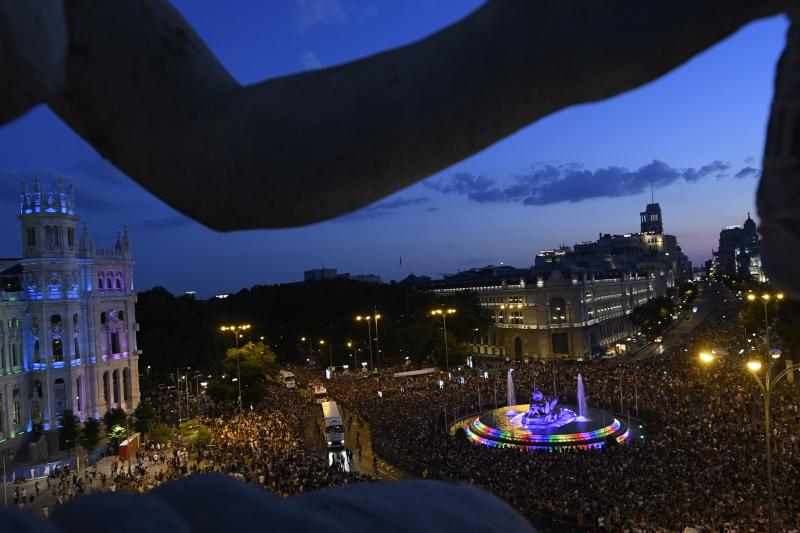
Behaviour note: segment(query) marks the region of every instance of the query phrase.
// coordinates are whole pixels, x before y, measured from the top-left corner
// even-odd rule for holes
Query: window
[[[13,424],[15,429],[19,429],[21,425],[21,421],[20,398],[20,393],[19,388],[14,388],[12,395],[13,401]]]
[[[103,375],[103,397],[108,404],[110,399],[109,396],[109,372],[105,371]]]
[[[80,359],[79,339],[76,335],[74,338],[74,359]]]
[[[119,331],[113,331],[111,334],[111,353],[113,354],[120,353]]]
[[[32,247],[36,245],[36,228],[34,227],[28,227],[27,230],[27,246]]]
[[[69,248],[74,248],[75,246],[75,229],[73,228],[68,228],[67,233],[67,239]]]
[[[106,286],[107,290],[112,288],[113,278],[113,273],[111,272],[106,272],[105,276],[106,280]]]
[[[121,290],[123,288],[122,285],[122,281],[121,277],[117,277],[115,280],[115,287],[117,290]]]
[[[52,343],[53,361],[60,362],[58,361],[63,361],[63,345],[61,339],[53,339]]]
[[[38,363],[41,362],[40,355],[40,345],[38,340],[34,340],[34,361]]]
[[[105,312],[101,312],[100,316],[100,320],[101,324],[106,324],[107,322],[107,313]]]
[[[19,356],[19,348],[17,344],[12,342],[11,346],[12,356],[12,367],[16,367],[20,365]]]
[[[124,319],[124,311],[120,310],[117,312],[117,316],[118,320],[123,321]]]
[[[560,297],[552,298],[549,305],[550,316],[550,320],[552,324],[560,324],[566,321],[567,317],[566,303],[564,299]],[[561,353],[560,351],[555,353]]]
[[[97,284],[98,290],[103,289],[103,280],[102,273],[98,273]]]
[[[53,314],[55,315],[51,315],[51,326],[52,328],[54,333],[59,332],[61,331],[62,321],[61,316],[58,314]]]
[[[74,313],[73,316],[73,329],[76,333],[78,331],[79,325],[79,317],[78,313]]]

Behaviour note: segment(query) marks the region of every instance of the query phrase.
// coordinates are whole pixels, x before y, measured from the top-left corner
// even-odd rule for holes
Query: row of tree
[[[404,361],[441,363],[445,359],[442,320],[429,314],[433,308],[452,308],[458,311],[446,321],[450,364],[467,356],[462,344],[486,333],[491,319],[474,294],[458,293],[444,297],[427,291],[419,291],[405,284],[368,284],[345,279],[328,281],[252,287],[223,299],[200,300],[190,295],[175,296],[159,287],[140,293],[136,311],[141,327],[138,341],[143,352],[139,368],[148,369],[153,379],[162,382],[179,367],[191,366],[205,374],[217,374],[220,370],[221,355],[235,343],[232,334],[220,331],[220,325],[248,323],[253,327],[243,333],[242,342],[263,340],[280,362],[301,362],[308,358],[317,360],[327,366],[332,359],[335,365],[352,364],[369,360],[370,336],[375,359],[380,346],[383,367]],[[373,316],[377,313],[382,316],[375,328],[375,322],[357,321],[355,316]]]

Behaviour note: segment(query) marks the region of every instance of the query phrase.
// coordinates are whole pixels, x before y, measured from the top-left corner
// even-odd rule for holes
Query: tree
[[[115,427],[120,426],[125,427],[127,420],[127,415],[123,409],[118,407],[106,412],[104,416],[104,424],[107,431],[109,431]]]
[[[211,434],[208,428],[198,419],[192,419],[181,424],[179,431],[181,438],[185,444],[189,445],[197,451],[198,455],[201,448],[208,444],[211,438]]]
[[[159,444],[163,445],[170,441],[174,436],[175,432],[173,428],[164,424],[157,424],[152,427],[150,434],[150,439],[155,442]]]
[[[60,421],[61,427],[60,425],[59,433],[62,449],[66,448],[68,451],[76,445],[79,433],[80,420],[76,417],[71,409],[67,409],[62,414]]]
[[[135,431],[145,434],[149,434],[157,418],[157,414],[155,410],[149,402],[150,401],[141,401],[134,412],[135,421],[134,426]]]
[[[104,416],[104,424],[109,442],[116,448],[117,448],[120,442],[126,439],[128,435],[127,426],[127,415],[123,409],[118,407],[107,412]]]
[[[241,374],[242,399],[244,403],[256,403],[263,399],[268,378],[272,379],[277,375],[279,368],[276,355],[269,347],[262,342],[249,343],[238,349],[232,348],[227,351],[222,366],[225,373],[231,380]]]
[[[100,423],[97,419],[89,418],[85,423],[78,438],[79,439],[79,443],[87,452],[91,453],[99,446],[101,439],[101,428]]]

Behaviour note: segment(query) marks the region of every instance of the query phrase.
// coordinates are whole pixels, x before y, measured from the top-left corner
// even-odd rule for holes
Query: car
[[[662,343],[663,341],[663,337],[661,336],[659,336],[655,338],[655,342],[658,343]]]

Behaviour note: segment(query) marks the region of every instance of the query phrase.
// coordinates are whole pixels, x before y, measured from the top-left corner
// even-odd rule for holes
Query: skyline
[[[528,266],[539,249],[593,239],[597,233],[628,233],[638,230],[638,214],[650,198],[650,182],[664,211],[665,231],[676,235],[688,256],[696,264],[709,257],[722,227],[743,222],[749,210],[755,218],[754,200],[774,70],[787,25],[782,16],[752,24],[663,78],[623,95],[602,102],[578,106],[556,113],[463,161],[373,205],[331,221],[302,228],[222,234],[208,230],[161,203],[100,158],[48,110],[40,108],[0,130],[0,172],[3,176],[0,209],[11,221],[20,177],[31,183],[37,174],[49,185],[60,175],[75,184],[78,210],[98,246],[113,244],[118,227],[129,226],[140,290],[159,284],[176,293],[195,289],[202,297],[250,286],[301,280],[303,271],[325,265],[343,272],[379,274],[386,282],[412,273],[431,276],[492,263]],[[174,3],[237,79],[247,83],[300,70],[328,66],[414,40],[463,16],[480,2],[468,2],[458,6],[430,6],[420,1],[379,7],[371,3],[307,0],[266,7],[254,1],[242,2],[238,11],[183,1]],[[19,234],[16,224],[4,224],[2,256],[19,255]]]

